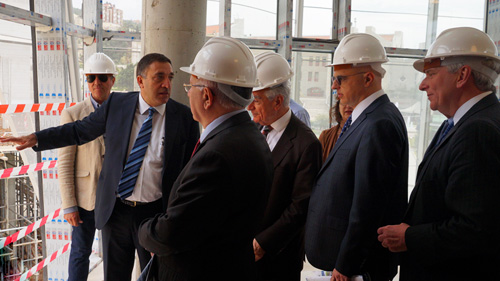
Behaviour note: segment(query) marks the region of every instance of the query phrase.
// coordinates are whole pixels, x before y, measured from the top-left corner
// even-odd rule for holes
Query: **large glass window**
[[[361,32],[375,35],[385,47],[412,48],[420,48],[426,39],[427,16],[428,10],[428,0],[403,1],[393,0],[380,1],[360,0],[352,0],[352,9],[351,20],[352,24],[351,29],[351,33]]]
[[[206,36],[208,37],[212,37],[219,36],[220,33],[219,28],[219,4],[220,6],[219,0],[208,0],[207,3],[207,9],[206,26],[207,24],[206,32]]]
[[[33,78],[32,65],[32,51],[31,28],[21,24],[0,19],[0,104],[30,104],[34,102]],[[0,134],[7,133],[7,134],[14,133],[22,135],[32,133],[34,129],[34,113],[18,113],[10,114],[0,114]],[[29,10],[29,1],[5,1],[6,4],[27,10]],[[46,68],[45,71],[50,71]]]
[[[294,26],[293,35],[296,37],[307,38],[332,39],[332,28],[333,16],[332,9],[333,1],[313,0],[304,0],[303,15],[302,19],[298,18],[296,11],[299,9],[293,9],[293,28]]]
[[[137,63],[141,57],[141,42],[130,40],[103,40],[103,52],[109,56],[116,64],[118,72],[112,91],[131,91],[138,86],[135,82],[134,70]],[[142,1],[129,1],[107,0],[102,4],[103,24],[103,30],[134,32],[141,32],[142,6]],[[73,0],[73,9],[76,25],[83,25],[82,0]],[[83,43],[81,39],[77,39],[78,52],[78,56],[80,64],[80,70],[83,74],[84,63],[83,52]],[[88,95],[87,91],[84,96]],[[87,85],[84,85],[85,90]]]
[[[231,37],[240,38],[271,39],[276,39],[277,5],[277,0],[255,0],[251,1],[241,0],[232,0],[231,19]]]
[[[473,27],[483,31],[484,25],[485,5],[485,1],[481,0],[439,0],[439,7],[437,27],[437,34],[448,28],[466,26]]]
[[[311,126],[316,135],[320,134],[322,130],[329,128],[329,112],[331,101],[331,68],[323,66],[325,62],[330,63],[332,54],[307,52],[292,52],[292,68],[295,74],[292,78],[292,97],[296,102],[300,104],[309,112],[311,120]],[[311,64],[308,62],[319,60],[320,63]]]

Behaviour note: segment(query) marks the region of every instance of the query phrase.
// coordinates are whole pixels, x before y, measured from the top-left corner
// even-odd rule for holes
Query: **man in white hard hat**
[[[400,280],[492,280],[497,278],[500,261],[500,209],[498,201],[500,197],[500,105],[496,95],[494,83],[500,72],[500,60],[496,46],[488,35],[474,28],[460,27],[443,31],[429,49],[426,57],[413,63],[415,69],[426,74],[419,90],[426,91],[432,110],[438,110],[447,118],[432,140],[419,167],[415,187],[412,192],[408,208],[402,224],[383,227],[379,230],[379,240],[393,252],[403,252]]]
[[[87,280],[89,269],[89,257],[92,251],[92,245],[94,240],[95,230],[94,210],[95,206],[97,184],[102,165],[102,160],[105,153],[104,140],[102,136],[82,146],[74,145],[58,149],[58,175],[64,218],[72,227],[72,241],[68,267],[68,277],[70,281],[81,280]],[[70,123],[82,119],[92,113],[108,99],[115,81],[116,69],[114,62],[104,53],[95,53],[89,57],[85,64],[85,76],[91,95],[82,102],[78,103],[74,106],[63,110],[61,114],[61,124]]]
[[[152,280],[254,280],[254,256],[252,246],[252,240],[263,215],[272,179],[273,168],[269,147],[244,108],[252,101],[252,87],[257,86],[255,61],[248,47],[237,39],[226,37],[216,37],[207,41],[189,67],[182,67],[181,70],[190,74],[190,84],[185,85],[194,119],[200,122],[204,129],[197,147],[191,159],[181,173],[173,186],[166,212],[144,222],[140,228],[139,242],[147,249],[156,254],[150,274],[157,278]]]
[[[268,203],[261,227],[253,242],[257,271],[258,280],[268,280],[299,281],[304,259],[304,228],[310,194],[316,174],[321,166],[321,144],[310,128],[294,115],[290,108],[290,88],[289,79],[293,73],[287,61],[279,54],[272,52],[265,52],[256,56],[257,70],[259,86],[254,88],[254,101],[247,107],[252,114],[255,122],[263,126],[262,131],[271,150],[274,167],[274,176]]]
[[[387,61],[385,50],[376,38],[368,34],[348,34],[340,42],[334,54],[333,62],[334,74],[331,88],[337,90],[339,102],[354,109],[343,127],[339,138],[319,172],[311,196],[306,224],[305,250],[308,261],[317,268],[333,271],[331,281],[346,281],[352,278],[375,281],[390,280],[397,274],[397,256],[381,246],[377,239],[377,228],[392,222],[400,222],[407,203],[408,149],[407,133],[404,121],[399,111],[384,92],[381,85],[385,71],[381,65]]]
[[[0,142],[11,141],[18,143],[18,150],[30,147],[38,151],[85,143],[105,134],[105,144],[106,150],[98,183],[95,210],[95,227],[102,230],[104,277],[105,281],[118,280],[130,280],[136,251],[139,257],[141,269],[145,268],[151,257],[150,253],[138,243],[138,227],[143,220],[165,210],[172,185],[182,169],[189,159],[199,136],[199,125],[193,119],[189,108],[170,98],[171,84],[174,75],[171,60],[162,54],[152,53],[144,56],[137,65],[137,80],[141,92],[111,93],[107,100],[94,112],[85,118],[62,126],[46,129],[27,136],[4,138],[0,136]]]

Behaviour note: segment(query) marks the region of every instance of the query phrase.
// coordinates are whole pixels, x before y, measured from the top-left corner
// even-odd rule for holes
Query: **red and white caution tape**
[[[0,114],[11,113],[19,113],[34,112],[57,111],[61,111],[66,107],[66,103],[43,103],[41,104],[6,104],[0,105]],[[77,103],[72,103],[71,102],[70,107],[76,104]]]
[[[0,240],[0,249],[1,249],[10,244],[15,242],[41,227],[51,220],[56,218],[59,217],[60,213],[60,209],[58,209],[53,212],[48,215],[47,215],[33,223],[25,227],[19,231],[5,238]]]
[[[53,168],[57,166],[57,160],[53,160],[51,161],[46,162],[42,162],[35,164],[29,165],[25,165],[20,167],[8,168],[9,169],[0,170],[0,179],[3,178],[8,178],[14,176],[25,174],[25,173],[30,172],[44,170]]]
[[[70,249],[70,244],[72,243],[68,243],[61,248],[45,259],[24,273],[14,281],[22,281],[26,280],[46,266],[58,257]]]

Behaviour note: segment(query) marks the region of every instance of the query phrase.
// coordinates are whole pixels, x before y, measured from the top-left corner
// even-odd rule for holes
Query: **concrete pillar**
[[[190,65],[205,42],[206,28],[207,0],[192,0],[188,1],[176,0],[143,0],[142,32],[141,33],[142,53],[146,54],[155,52],[164,54],[172,61],[175,77],[173,81],[171,97],[177,101],[189,106],[189,101],[187,96],[184,91],[182,84],[189,83],[189,74],[183,72],[178,69],[181,67]]]

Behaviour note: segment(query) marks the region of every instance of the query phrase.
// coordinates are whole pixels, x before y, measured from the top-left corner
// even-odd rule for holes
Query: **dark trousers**
[[[102,230],[104,270],[104,280],[108,281],[117,280],[130,280],[133,268],[136,249],[138,254],[141,268],[141,272],[145,268],[152,255],[140,245],[138,239],[138,228],[141,222],[147,218],[149,218],[162,211],[162,203],[161,199],[147,204],[134,207],[128,206],[117,199],[112,215]]]
[[[262,259],[256,262],[256,268],[257,280],[262,281],[300,281],[302,267],[302,263],[299,259],[299,262],[294,261],[290,261],[290,257],[285,257],[281,256],[277,257],[270,257],[269,255],[265,255]]]
[[[68,273],[69,275],[69,281],[86,281],[89,273],[89,257],[92,251],[92,246],[94,239],[96,227],[95,229],[94,211],[88,211],[79,207],[78,208],[79,215],[83,223],[76,227],[72,225],[72,241],[69,259]]]

